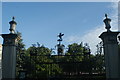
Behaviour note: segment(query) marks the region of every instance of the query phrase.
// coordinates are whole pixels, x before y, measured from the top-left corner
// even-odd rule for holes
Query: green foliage
[[[25,70],[28,78],[43,78],[59,76],[68,75],[78,75],[82,73],[87,73],[91,74],[92,73],[97,72],[101,73],[104,72],[104,62],[103,55],[94,55],[90,54],[90,49],[86,49],[86,47],[81,44],[74,43],[69,45],[68,44],[68,49],[64,56],[60,56],[56,55],[51,55],[52,51],[48,48],[44,46],[40,46],[36,47],[34,46],[30,47],[26,50],[21,46],[19,50],[22,50],[20,51],[20,55],[18,57],[18,63],[20,63],[16,65],[20,66],[20,65],[22,66],[22,70]],[[20,44],[23,45],[22,41],[20,41]],[[20,68],[18,66],[17,72]],[[25,53],[21,52],[24,49],[24,52]]]
[[[16,62],[17,60],[16,69],[16,76],[18,77],[19,76],[19,72],[21,68],[21,66],[22,66],[27,63],[24,61],[26,59],[24,58],[28,56],[24,55],[25,48],[25,44],[23,43],[22,34],[19,32],[17,32],[17,34],[19,38],[18,43],[16,47],[17,53],[17,58]]]

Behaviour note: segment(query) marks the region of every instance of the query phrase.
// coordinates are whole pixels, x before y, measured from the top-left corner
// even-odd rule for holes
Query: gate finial
[[[110,32],[111,24],[110,26],[111,18],[110,20],[107,16],[107,14],[105,14],[106,19],[104,19],[104,21],[102,22],[104,22],[106,27],[105,27],[107,30],[107,32]]]
[[[9,22],[10,26],[10,30],[9,28],[11,34],[15,34],[15,30],[17,23],[14,21],[15,17],[13,15],[12,19],[13,20]]]

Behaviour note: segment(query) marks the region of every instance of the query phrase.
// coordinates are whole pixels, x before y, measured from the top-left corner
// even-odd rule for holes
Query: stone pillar
[[[108,32],[104,32],[98,37],[102,39],[103,43],[104,50],[105,60],[106,74],[106,78],[109,79],[118,79],[119,78],[120,80],[120,55],[118,51],[119,51],[118,45],[117,36],[119,33],[120,32],[116,32],[106,31]]]
[[[15,72],[16,66],[16,48],[17,36],[18,38],[17,34],[2,34],[3,40],[4,38],[3,44],[2,59],[2,79],[6,79],[7,78],[11,79],[15,79],[16,73],[15,74],[16,70]]]
[[[15,30],[17,23],[14,21],[15,17],[14,18],[13,16],[12,21],[9,22],[10,26],[10,30],[9,28],[10,32],[10,34],[2,34],[3,42],[2,58],[2,79],[4,80],[9,79],[12,80],[10,79],[15,79],[16,73],[15,74],[16,70],[15,72],[16,68],[16,42],[17,42],[19,38],[17,34],[16,35]]]

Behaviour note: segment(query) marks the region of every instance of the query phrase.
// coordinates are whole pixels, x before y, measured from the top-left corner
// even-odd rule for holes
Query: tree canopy
[[[89,46],[87,45],[89,44],[83,45],[82,42],[80,44],[76,43],[75,43],[68,45],[68,49],[65,53],[64,55],[53,55],[52,52],[54,52],[50,49],[42,45],[41,47],[40,45],[36,47],[37,46],[31,46],[27,49],[25,49],[25,46],[23,42],[22,37],[21,39],[18,43],[17,50],[17,58],[16,75],[18,77],[20,77],[19,72],[21,70],[26,72],[26,77],[29,78],[45,78],[52,77],[69,76],[76,76],[87,73],[85,74],[101,73],[105,73],[104,60],[104,55],[100,54],[95,55],[91,54],[91,51]],[[21,35],[19,32],[18,34],[21,36]]]

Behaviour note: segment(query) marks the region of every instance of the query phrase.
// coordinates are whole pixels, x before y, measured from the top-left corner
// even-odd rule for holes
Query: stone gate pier
[[[16,70],[16,45],[18,38],[18,36],[15,32],[15,28],[17,23],[14,21],[14,17],[13,16],[13,20],[9,22],[10,26],[10,30],[9,28],[10,32],[9,34],[2,34],[3,42],[2,58],[2,80],[10,79],[11,80],[11,79],[14,80],[16,75],[15,71],[16,72],[15,68]]]
[[[104,22],[106,27],[104,27],[108,30],[107,31],[102,33],[102,34],[98,37],[102,39],[103,43],[104,52],[105,58],[105,62],[106,72],[106,76],[107,80],[108,80],[111,79],[109,80],[115,79],[119,80],[120,78],[120,55],[118,43],[118,38],[117,40],[118,36],[118,35],[120,32],[114,32],[110,30],[111,26],[110,27],[111,18],[110,20],[107,16],[107,14],[105,15],[106,19],[104,19]]]

